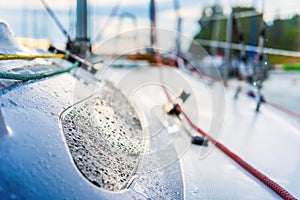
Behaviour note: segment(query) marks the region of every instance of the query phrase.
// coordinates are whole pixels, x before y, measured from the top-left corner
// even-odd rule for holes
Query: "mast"
[[[154,27],[156,26],[155,17],[155,4],[154,0],[150,0],[149,12],[150,20],[150,26],[151,30],[150,37],[150,46],[151,50],[153,50],[154,44],[155,43],[154,38],[155,37],[154,34],[155,34],[154,31]]]
[[[89,40],[88,39],[87,32],[87,0],[77,0],[77,4],[76,11],[77,15],[76,20],[76,40],[85,41]]]
[[[181,38],[182,26],[182,19],[179,11],[180,7],[179,0],[174,0],[174,6],[175,12],[177,19],[177,28],[176,45],[176,50],[177,56],[181,54],[181,40],[180,36]]]
[[[67,49],[71,52],[79,56],[84,58],[85,57],[89,54],[91,49],[90,40],[88,36],[87,26],[88,22],[87,21],[88,19],[87,14],[88,16],[87,7],[87,0],[77,0],[76,11],[76,37],[74,41],[69,41],[67,44]]]

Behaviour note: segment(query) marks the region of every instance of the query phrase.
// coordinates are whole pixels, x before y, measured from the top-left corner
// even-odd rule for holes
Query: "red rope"
[[[5,84],[0,83],[0,89],[3,89],[7,87],[4,85]]]
[[[284,107],[280,105],[276,104],[272,102],[266,101],[265,103],[285,113],[296,118],[300,119],[300,114],[299,114]]]
[[[191,127],[204,137],[205,137],[217,147],[224,153],[231,158],[242,167],[267,186],[275,192],[281,197],[284,199],[292,200],[296,198],[286,190],[277,183],[269,178],[261,172],[259,171],[244,160],[229,149],[221,143],[219,142],[209,135],[195,124],[192,121],[184,111],[179,106],[180,112],[188,122]],[[164,89],[165,94],[169,101],[169,97],[168,91]],[[164,88],[165,88],[164,83],[162,83],[163,87]]]
[[[249,164],[237,155],[234,153],[221,143],[216,140],[205,132],[195,124],[192,121],[188,116],[181,108],[179,105],[180,112],[185,118],[188,122],[191,127],[204,137],[205,137],[211,142],[217,146],[220,150],[228,156],[230,157],[242,167],[254,176],[284,199],[290,199],[288,200],[297,199],[292,195],[286,190],[278,184],[256,169]],[[162,87],[163,90],[168,100],[168,101],[172,103],[172,100],[170,94],[169,94],[165,85],[163,76],[162,67],[162,60],[161,56],[157,50],[155,50],[155,52],[156,60],[160,70],[160,79]],[[154,43],[157,44],[156,26],[155,11],[155,7],[154,7],[153,11],[154,19]],[[153,2],[153,6],[155,6],[154,0],[152,0]]]
[[[289,109],[273,102],[267,101],[262,102],[265,103],[278,110],[298,119],[300,119],[300,114]],[[208,76],[203,74],[197,70],[192,71],[194,72],[200,76],[201,77],[205,77],[212,80],[213,81],[222,82],[222,80],[220,79],[215,78],[211,77]],[[223,81],[224,86],[229,87],[233,87],[228,81],[224,80]],[[245,93],[247,92],[245,90],[241,90]]]
[[[286,114],[296,118],[299,119],[300,119],[300,114],[289,109],[273,102],[268,101],[264,100],[266,101],[263,101],[263,103],[267,104],[276,109],[281,111],[282,112],[286,113]],[[246,90],[242,88],[242,92],[246,94],[247,92]],[[233,87],[234,86],[228,85],[229,86]]]
[[[180,112],[188,122],[191,127],[204,137],[205,137],[217,147],[224,153],[231,158],[242,167],[267,186],[275,192],[281,197],[284,199],[290,199],[288,200],[296,199],[295,197],[277,183],[269,178],[261,172],[259,171],[244,160],[229,149],[221,143],[216,140],[200,128],[195,124],[192,121],[184,111],[179,106]],[[161,80],[161,84],[164,92],[169,102],[173,103],[172,102],[170,95],[165,87],[163,77],[161,65],[159,65]]]
[[[181,111],[182,114],[188,122],[193,129],[194,129],[204,137],[208,138],[211,142],[215,144],[220,150],[230,157],[235,161],[242,167],[250,173],[267,186],[275,192],[281,197],[284,199],[297,199],[286,190],[278,184],[259,171],[249,164],[244,160],[234,153],[221,143],[217,141],[206,133],[201,129],[194,124],[184,111]]]

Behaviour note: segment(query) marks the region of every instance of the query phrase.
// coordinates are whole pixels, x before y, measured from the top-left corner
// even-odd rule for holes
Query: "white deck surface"
[[[163,69],[164,78],[167,87],[175,91],[183,88],[193,94],[182,107],[200,127],[213,136],[238,155],[294,195],[300,198],[300,131],[284,118],[267,105],[262,105],[260,112],[255,114],[255,101],[241,94],[238,100],[233,100],[234,90],[226,87],[224,97],[217,83],[208,87],[203,81],[180,74],[175,69]],[[243,169],[218,149],[210,143],[208,147],[190,145],[190,138],[178,124],[169,122],[163,128],[167,130],[175,130],[170,135],[177,134],[175,138],[170,136],[177,151],[182,167],[187,200],[193,197],[203,199],[275,199],[280,198],[258,180]],[[110,69],[101,76],[115,83],[132,101],[144,118],[144,123],[149,130],[155,130],[167,122],[166,117],[158,111],[167,101],[160,86],[158,68],[142,68],[138,69]],[[223,103],[225,107],[225,113],[222,112]],[[221,126],[220,130],[211,126]],[[213,92],[220,92],[213,97]],[[167,140],[163,135],[160,140]],[[221,101],[225,97],[225,104]],[[160,138],[160,133],[155,136]],[[153,142],[151,137],[148,142]],[[219,105],[213,105],[216,101]]]
[[[210,143],[207,147],[192,145],[190,136],[184,128],[171,117],[166,115],[161,107],[168,102],[160,84],[158,68],[141,67],[132,69],[124,68],[112,68],[101,74],[98,78],[109,80],[127,96],[139,115],[143,128],[145,144],[144,155],[140,161],[136,177],[128,188],[121,192],[112,193],[97,187],[91,183],[79,172],[72,159],[65,141],[59,116],[69,107],[97,91],[96,86],[104,83],[95,82],[87,72],[78,74],[82,78],[77,79],[71,74],[66,74],[39,81],[23,83],[3,92],[1,96],[1,114],[3,118],[1,123],[10,129],[0,137],[0,196],[4,198],[9,197],[13,194],[19,198],[40,199],[54,199],[59,197],[69,199],[125,199],[136,198],[145,199],[180,198],[193,199],[281,199],[278,195],[265,186]],[[300,131],[284,117],[280,115],[267,105],[262,105],[260,113],[254,113],[255,101],[241,94],[237,102],[233,100],[234,90],[223,88],[221,84],[216,83],[209,85],[205,81],[194,78],[173,68],[163,68],[165,83],[171,94],[182,88],[191,93],[191,97],[184,103],[182,107],[195,123],[257,169],[279,184],[296,197],[300,199]]]

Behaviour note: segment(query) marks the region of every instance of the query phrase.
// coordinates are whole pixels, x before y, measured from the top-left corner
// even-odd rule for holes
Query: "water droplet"
[[[17,106],[17,102],[16,104],[13,100],[9,99],[9,103],[15,106]]]
[[[197,187],[195,186],[192,191],[192,194],[193,196],[199,198],[197,197],[201,197],[201,195]]]

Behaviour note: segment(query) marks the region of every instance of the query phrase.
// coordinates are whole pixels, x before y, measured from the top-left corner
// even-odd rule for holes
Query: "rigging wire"
[[[71,42],[71,38],[69,34],[63,26],[62,24],[57,17],[53,11],[46,2],[45,0],[40,0],[43,4],[47,12],[54,21],[55,23],[62,32],[69,42],[70,40]]]
[[[68,30],[69,34],[73,34],[75,30],[75,28],[74,24],[76,24],[75,19],[75,15],[73,9],[73,2],[74,2],[73,0],[69,0],[69,8],[68,15],[69,21]]]
[[[46,78],[51,76],[63,73],[69,72],[74,69],[78,67],[79,66],[79,62],[75,62],[74,64],[66,68],[62,68],[55,70],[40,73],[30,74],[18,74],[6,72],[0,72],[0,79],[21,80],[23,81],[36,80]]]
[[[95,39],[94,38],[94,42],[100,39],[102,36],[104,32],[108,25],[112,24],[111,23],[112,18],[117,15],[118,12],[120,8],[121,2],[123,0],[119,0],[114,6],[111,11],[110,14],[102,27],[98,33]]]
[[[210,46],[224,48],[230,48],[236,50],[241,50],[250,51],[259,52],[261,48],[258,46],[246,45],[245,44],[243,48],[239,43],[229,43],[220,41],[201,39],[196,39],[197,42],[204,46]],[[293,51],[280,49],[266,48],[266,47],[263,49],[264,53],[269,54],[279,55],[296,57],[300,57],[300,53],[296,51]]]
[[[275,192],[281,197],[285,199],[296,199],[295,197],[282,187],[278,184],[256,169],[230,150],[228,148],[205,132],[195,124],[192,121],[189,117],[182,109],[177,103],[176,105],[180,112],[188,122],[191,127],[204,137],[205,137],[214,144],[224,153],[231,158],[242,167],[267,186]],[[155,50],[155,53],[160,73],[160,77],[162,88],[167,98],[170,103],[173,103],[169,93],[168,92],[165,85],[163,77],[162,66],[162,61],[161,56],[157,50]],[[157,44],[157,40],[156,29],[155,8],[155,4],[154,0],[151,0],[151,1],[153,7],[152,9],[153,21],[152,25],[154,26],[153,30],[154,32],[153,37],[154,35],[154,44],[158,45]]]

